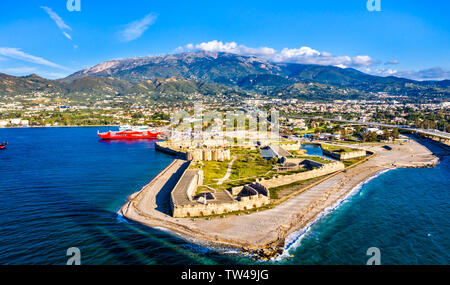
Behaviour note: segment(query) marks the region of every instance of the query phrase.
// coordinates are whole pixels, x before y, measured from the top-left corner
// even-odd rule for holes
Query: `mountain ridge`
[[[450,97],[450,80],[434,81],[419,81],[391,76],[383,77],[367,74],[352,68],[306,64],[269,62],[259,58],[227,53],[201,51],[157,56],[106,61],[86,69],[81,70],[65,78],[54,80],[42,78],[35,74],[19,77],[0,73],[0,96],[6,97],[21,94],[32,94],[36,92],[53,93],[80,98],[90,97],[90,100],[100,100],[105,96],[114,96],[118,95],[157,98],[172,92],[179,99],[194,93],[199,93],[205,96],[218,96],[234,93],[240,96],[257,93],[276,98],[295,98],[309,100],[354,99],[369,98],[378,92],[386,92],[392,95],[404,96],[412,98],[446,100]]]

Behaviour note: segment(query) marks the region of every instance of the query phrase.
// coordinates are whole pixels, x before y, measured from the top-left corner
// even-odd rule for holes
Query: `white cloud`
[[[393,76],[402,78],[406,78],[419,81],[426,80],[441,80],[450,79],[450,71],[439,67],[430,68],[415,71],[413,70],[408,70],[400,71],[393,69],[389,68],[385,69],[381,68],[373,69],[365,68],[361,68],[361,72],[362,71],[369,74],[380,76]]]
[[[62,32],[64,36],[68,38],[70,40],[72,40],[72,37],[67,33],[63,31],[64,32]]]
[[[150,13],[143,18],[130,23],[125,26],[124,30],[120,31],[119,33],[122,41],[127,42],[134,40],[138,38],[147,30],[150,25],[154,24],[157,18],[156,14]]]
[[[33,67],[14,67],[10,68],[4,68],[0,69],[1,72],[4,73],[10,74],[21,75],[35,73],[37,69]]]
[[[71,73],[65,73],[51,72],[39,69],[34,67],[25,66],[23,67],[12,67],[4,68],[0,67],[0,73],[4,73],[16,76],[22,76],[32,74],[37,74],[42,77],[46,78],[53,79],[63,78],[69,75]]]
[[[67,30],[71,31],[73,29],[66,24],[65,23],[61,17],[57,14],[50,8],[48,7],[42,6],[41,8],[45,10],[46,12],[50,17],[56,24],[63,34],[66,37],[70,40],[72,40],[72,37],[65,31]]]
[[[399,64],[399,61],[397,60],[387,60],[389,61],[385,62],[385,65],[394,65]]]
[[[336,56],[328,52],[322,51],[322,52],[306,46],[298,48],[283,48],[281,52],[269,47],[260,47],[254,48],[240,45],[235,42],[225,42],[214,40],[213,41],[196,44],[191,43],[184,46],[178,47],[175,51],[179,52],[197,50],[213,52],[223,52],[232,53],[245,56],[254,56],[268,61],[277,62],[325,65],[336,66],[342,68],[352,67],[369,74],[380,76],[394,76],[418,80],[441,80],[450,78],[450,71],[438,67],[415,71],[400,71],[389,68],[375,68],[383,63],[375,60],[367,55],[347,56],[349,55]],[[399,60],[387,60],[383,65],[394,65],[399,64]]]
[[[19,60],[32,63],[43,65],[56,68],[65,70],[69,70],[67,68],[47,60],[43,58],[31,55],[24,52],[17,48],[1,47],[0,48],[0,55],[4,56],[5,57]]]
[[[298,48],[283,48],[281,52],[269,47],[260,47],[254,48],[243,45],[239,45],[235,42],[228,42],[224,43],[220,41],[214,40],[213,41],[196,44],[197,45],[191,44],[175,49],[178,52],[195,49],[212,52],[224,52],[237,54],[247,56],[255,56],[267,60],[275,62],[283,62],[309,64],[332,65],[344,68],[349,67],[371,66],[377,63],[368,55],[358,55],[353,57],[347,56],[335,56],[328,52],[322,52],[305,46]]]
[[[434,67],[432,68],[424,69],[416,71],[400,71],[395,74],[395,76],[408,78],[416,80],[441,80],[450,79],[450,70],[441,68],[442,67]]]

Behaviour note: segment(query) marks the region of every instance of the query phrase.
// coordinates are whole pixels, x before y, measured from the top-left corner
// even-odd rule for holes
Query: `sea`
[[[218,248],[185,239],[164,229],[149,228],[120,216],[117,212],[129,195],[139,190],[171,162],[174,157],[155,151],[155,140],[131,141],[100,141],[96,131],[114,130],[114,127],[82,127],[76,128],[32,128],[0,129],[0,142],[9,141],[7,149],[0,151],[0,265],[65,265],[76,247],[79,251],[81,264],[90,265],[190,265],[279,264],[300,265],[305,264],[364,265],[371,256],[368,252],[369,248],[378,248],[381,264],[450,264],[450,168],[449,153],[428,141],[420,141],[440,157],[440,164],[432,168],[412,169],[394,169],[377,175],[355,188],[351,195],[319,218],[305,231],[290,235],[285,253],[277,259],[263,262],[229,248]],[[321,155],[319,148],[312,146],[305,146],[309,154]]]

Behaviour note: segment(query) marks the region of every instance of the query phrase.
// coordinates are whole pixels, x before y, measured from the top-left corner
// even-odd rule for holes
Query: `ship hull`
[[[5,149],[7,145],[7,143],[0,143],[0,149]]]
[[[103,140],[124,140],[145,139],[155,139],[158,137],[159,133],[155,132],[155,133],[148,131],[138,132],[140,131],[124,131],[122,132],[116,132],[98,133],[98,136]]]

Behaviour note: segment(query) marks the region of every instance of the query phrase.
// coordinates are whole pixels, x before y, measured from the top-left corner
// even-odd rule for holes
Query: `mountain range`
[[[197,93],[209,96],[228,94],[248,95],[257,93],[272,97],[292,98],[322,100],[368,98],[375,92],[387,92],[392,95],[400,95],[420,100],[427,99],[448,100],[450,93],[450,80],[436,81],[418,81],[390,76],[383,77],[366,74],[355,69],[329,66],[289,63],[275,63],[256,58],[227,53],[206,52],[202,51],[158,56],[108,61],[75,73],[65,78],[56,80],[45,79],[35,75],[20,77],[0,74],[0,98],[10,97],[19,94],[24,95],[39,92],[69,97],[99,99],[106,95],[110,96],[121,95],[126,97],[141,96],[157,101],[161,94],[168,95],[173,94],[179,96]]]

